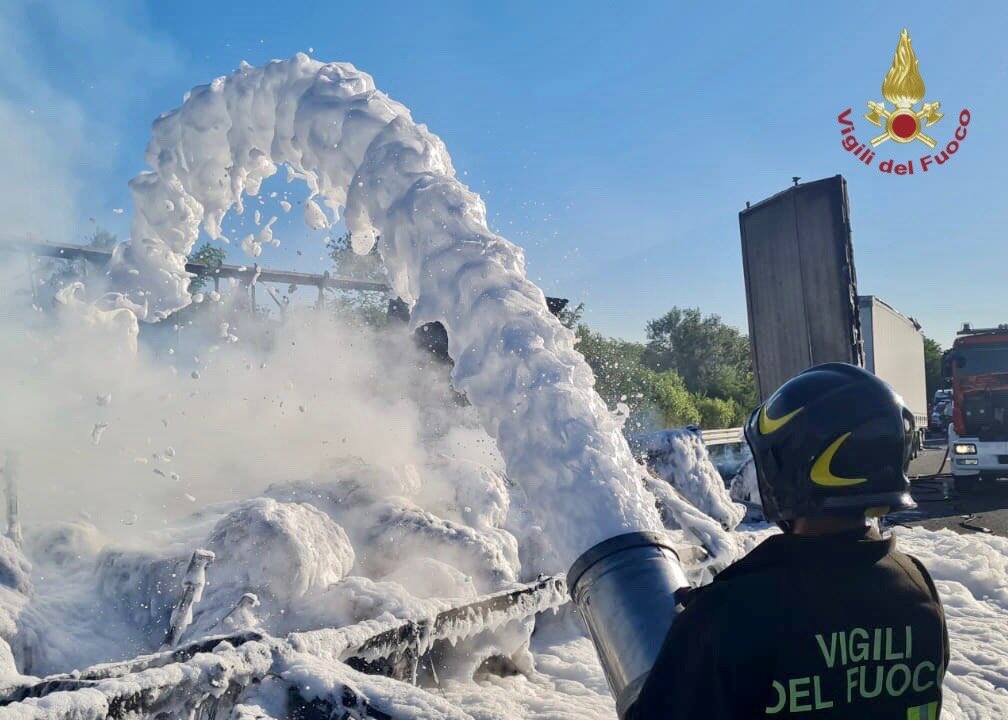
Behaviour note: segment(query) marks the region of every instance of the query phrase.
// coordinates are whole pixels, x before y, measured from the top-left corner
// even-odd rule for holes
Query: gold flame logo
[[[913,109],[925,97],[925,84],[919,69],[919,61],[913,49],[908,31],[903,28],[898,41],[892,64],[882,83],[882,96],[896,108],[889,110],[884,103],[869,101],[865,118],[886,131],[870,141],[874,147],[890,139],[903,144],[918,140],[933,149],[936,145],[935,140],[922,132],[922,128],[934,125],[944,116],[940,111],[940,102],[924,103],[918,111]]]
[[[882,94],[884,98],[901,109],[908,109],[922,100],[925,94],[925,85],[919,70],[919,62],[913,49],[907,29],[903,29],[900,36],[892,64],[882,84]]]

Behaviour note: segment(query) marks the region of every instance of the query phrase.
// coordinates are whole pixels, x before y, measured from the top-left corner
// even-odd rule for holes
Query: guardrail
[[[186,262],[186,271],[215,281],[220,278],[235,278],[247,283],[256,282],[271,282],[283,284],[347,290],[365,290],[386,293],[390,288],[386,283],[366,280],[333,276],[327,272],[317,274],[262,268],[254,263],[248,266],[224,264],[215,267],[193,262]],[[71,260],[80,259],[99,265],[108,264],[113,252],[84,246],[26,241],[15,241],[7,244],[5,248],[21,250],[36,255]]]
[[[687,432],[700,436],[703,443],[709,447],[744,443],[745,441],[742,427],[719,429],[709,429],[703,430],[693,425],[684,427],[630,435],[627,439],[630,446],[635,455],[640,456],[662,451],[668,444],[668,435]]]
[[[388,284],[378,281],[333,276],[328,271],[318,274],[276,269],[262,268],[258,264],[244,265],[222,264],[216,267],[194,262],[186,262],[186,272],[214,281],[214,290],[219,290],[219,279],[226,278],[237,279],[248,288],[254,301],[256,283],[275,283],[293,286],[308,286],[318,288],[319,296],[318,303],[321,307],[323,289],[328,288],[343,290],[358,290],[389,293],[392,289]],[[31,240],[0,241],[0,251],[22,251],[32,255],[69,260],[81,259],[97,265],[106,265],[111,259],[112,251],[76,245],[56,244]],[[568,299],[546,296],[546,304],[551,313],[557,315],[568,305]],[[282,307],[282,303],[271,290],[267,289],[274,301]]]
[[[736,428],[701,430],[701,436],[705,445],[711,446],[733,444],[745,442],[742,426]]]

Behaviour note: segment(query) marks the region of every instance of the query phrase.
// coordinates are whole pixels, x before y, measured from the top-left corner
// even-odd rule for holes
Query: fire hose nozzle
[[[635,532],[616,536],[594,546],[580,556],[572,565],[567,576],[568,587],[573,601],[588,629],[615,700],[618,715],[621,719],[637,698],[656,660],[671,625],[680,610],[675,592],[688,585],[677,555],[663,534],[649,532]]]

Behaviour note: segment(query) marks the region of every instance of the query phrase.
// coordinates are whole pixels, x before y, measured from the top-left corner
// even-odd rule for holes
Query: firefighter
[[[809,369],[787,382],[750,417],[744,432],[753,454],[764,515],[783,529],[720,573],[709,586],[684,592],[684,609],[671,626],[658,658],[626,720],[801,718],[829,720],[834,718],[936,720],[941,712],[941,688],[949,651],[944,612],[932,579],[920,561],[896,550],[894,537],[882,538],[873,519],[885,513],[914,507],[906,471],[914,429],[913,416],[891,388],[873,375],[849,364],[831,363]]]

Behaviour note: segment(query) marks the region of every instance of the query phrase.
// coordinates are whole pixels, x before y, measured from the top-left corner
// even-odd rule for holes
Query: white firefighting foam
[[[548,312],[542,291],[526,278],[523,251],[488,229],[483,201],[456,179],[450,158],[441,140],[411,118],[408,110],[376,89],[371,77],[346,63],[325,64],[300,54],[256,68],[244,63],[236,72],[190,91],[181,106],[156,120],[146,158],[152,169],[131,181],[135,207],[131,242],[117,249],[112,267],[112,279],[148,308],[151,320],[189,304],[185,259],[202,227],[213,239],[220,236],[222,219],[232,208],[243,211],[243,196],[257,194],[263,181],[283,166],[307,184],[313,197],[305,206],[306,222],[317,228],[329,222],[317,200],[334,216],[342,210],[357,252],[367,252],[378,238],[388,277],[396,293],[412,305],[412,324],[439,321],[448,331],[450,356],[455,360],[452,383],[478,410],[484,427],[497,443],[510,475],[535,501],[539,521],[553,548],[552,570],[563,570],[587,547],[623,531],[659,529],[662,525],[620,431],[593,388],[593,374],[574,348],[574,335]]]
[[[60,692],[0,709],[2,717],[104,717],[109,697],[124,690],[156,701],[166,715],[186,716],[198,701],[219,697],[229,681],[241,688],[232,718],[284,717],[289,689],[337,704],[351,694],[398,718],[613,717],[614,707],[590,642],[568,614],[541,621],[534,638],[526,618],[492,617],[493,631],[459,644],[437,692],[352,670],[338,661],[349,637],[390,626],[396,618],[424,619],[453,604],[556,567],[605,534],[659,523],[615,423],[591,389],[591,376],[565,331],[545,312],[541,293],[525,280],[520,250],[487,231],[481,202],[453,178],[441,143],[349,65],[323,65],[301,56],[260,69],[247,68],[193,92],[181,108],[158,121],[149,156],[155,171],[133,181],[138,203],[132,243],[117,250],[113,278],[129,295],[110,294],[89,305],[76,283],[58,295],[56,343],[40,328],[0,333],[0,374],[10,379],[3,435],[23,452],[27,514],[55,510],[33,500],[81,510],[89,502],[116,508],[158,482],[158,501],[180,497],[194,475],[202,493],[213,493],[211,478],[227,478],[230,489],[182,523],[177,506],[121,521],[147,535],[139,550],[109,540],[87,519],[26,525],[24,552],[0,536],[0,680],[3,687],[29,680],[17,672],[43,673],[157,650],[197,546],[213,552],[213,565],[193,575],[201,598],[186,616],[183,642],[221,631],[262,630],[274,637],[107,680],[84,692]],[[398,379],[392,394],[373,389],[372,342],[325,336],[317,324],[289,321],[263,359],[240,343],[212,344],[235,332],[234,317],[210,318],[206,354],[177,375],[137,350],[137,317],[157,318],[188,301],[184,259],[202,222],[213,235],[224,214],[284,162],[313,189],[304,217],[314,227],[331,222],[319,205],[344,207],[360,251],[376,233],[396,291],[414,303],[414,323],[439,319],[449,328],[456,386],[468,394],[507,462],[506,475],[494,448],[476,461],[467,454],[487,437],[470,423],[427,416],[433,404],[397,392],[435,384],[427,374]],[[992,718],[1008,696],[1005,540],[917,530],[899,533],[902,542],[932,569],[948,610],[953,654],[946,682],[946,716]],[[726,563],[774,530],[742,526],[716,478],[695,437],[668,444],[668,484],[644,475],[663,513]],[[519,674],[479,673],[479,663],[488,656],[508,658]],[[400,340],[381,347],[380,356],[407,357]],[[368,454],[367,463],[327,445],[343,437],[339,447]]]

